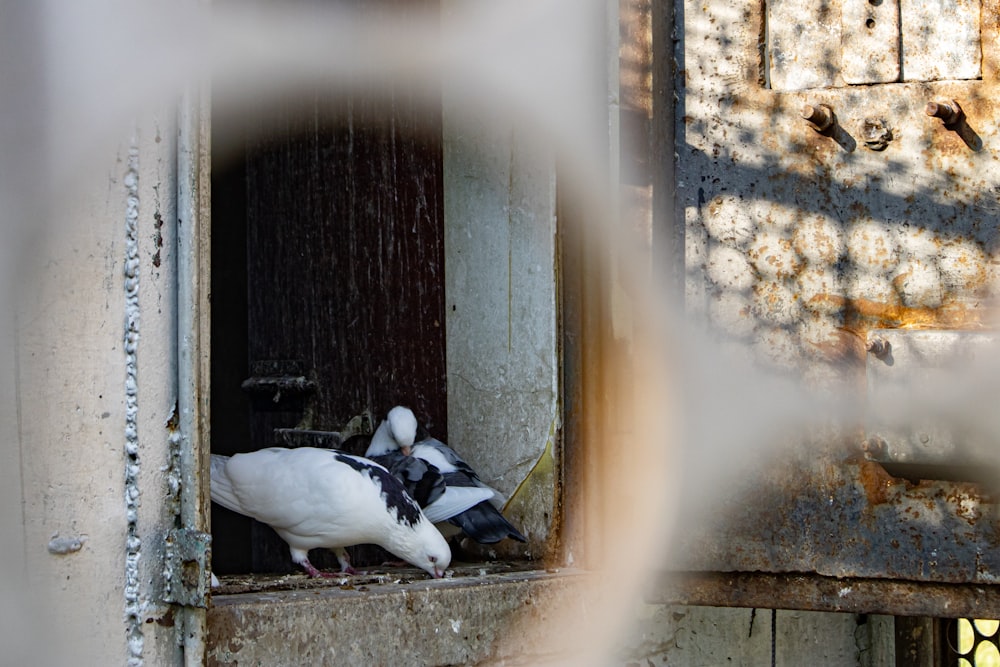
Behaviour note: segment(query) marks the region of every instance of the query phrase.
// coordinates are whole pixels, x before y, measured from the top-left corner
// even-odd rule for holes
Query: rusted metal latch
[[[318,384],[306,376],[305,362],[298,360],[265,360],[251,362],[251,377],[244,380],[241,389],[253,398],[255,410],[274,410],[287,409],[295,404],[300,404],[307,397],[316,392]]]
[[[331,431],[311,430],[288,428],[276,428],[273,433],[275,445],[289,448],[310,447],[333,449],[339,448],[345,439],[340,432]]]
[[[163,600],[167,603],[191,607],[208,608],[210,586],[211,534],[187,529],[171,529],[166,536],[164,567],[163,574],[164,585]]]

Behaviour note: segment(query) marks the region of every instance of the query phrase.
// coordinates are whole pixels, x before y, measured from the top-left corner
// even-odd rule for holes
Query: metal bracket
[[[841,6],[841,75],[847,84],[868,84],[896,82],[900,77],[900,67],[899,0],[844,0]]]
[[[165,540],[165,556],[163,576],[165,584],[163,599],[168,603],[191,607],[208,608],[210,585],[209,565],[211,558],[211,534],[187,529],[171,529],[167,534]]]
[[[298,360],[264,360],[251,363],[251,377],[244,380],[241,389],[252,397],[256,410],[270,410],[289,409],[288,403],[301,402],[308,396],[316,392],[318,384],[306,376],[305,362]]]
[[[275,428],[273,433],[275,445],[291,448],[308,447],[335,449],[339,448],[345,439],[340,432],[286,428]]]
[[[977,482],[994,479],[997,471],[995,452],[996,423],[984,417],[974,418],[988,404],[974,378],[983,373],[982,364],[995,356],[1000,337],[992,331],[918,330],[874,330],[868,333],[866,370],[868,390],[868,412],[865,449],[868,458],[879,462],[895,476]]]

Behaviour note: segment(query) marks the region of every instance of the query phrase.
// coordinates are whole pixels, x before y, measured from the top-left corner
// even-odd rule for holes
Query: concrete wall
[[[175,273],[173,255],[175,146],[172,113],[145,119],[139,128],[78,173],[79,180],[52,198],[53,214],[29,276],[23,277],[22,301],[17,313],[16,381],[17,450],[5,450],[5,477],[18,470],[23,492],[23,533],[12,535],[12,544],[22,543],[25,580],[44,618],[16,640],[29,643],[37,664],[54,664],[67,657],[78,664],[170,663],[177,655],[172,621],[160,622],[167,609],[156,602],[162,561],[162,535],[172,516],[166,479],[169,463],[167,423],[175,404]]]
[[[553,157],[530,140],[512,120],[497,115],[471,119],[446,96],[444,119],[444,171],[446,315],[449,435],[457,450],[465,454],[484,480],[512,498],[505,512],[530,540],[526,548],[506,545],[518,556],[542,557],[552,521],[555,483],[554,456],[560,420],[556,248],[555,177]]]
[[[639,606],[635,613],[635,632],[627,642],[622,653],[622,664],[649,667],[680,665],[687,667],[713,667],[719,665],[799,665],[816,664],[833,667],[888,667],[896,664],[891,650],[893,626],[889,617],[862,616],[847,614],[778,610],[773,617],[770,609],[756,609],[661,606]],[[772,648],[772,619],[774,644]]]

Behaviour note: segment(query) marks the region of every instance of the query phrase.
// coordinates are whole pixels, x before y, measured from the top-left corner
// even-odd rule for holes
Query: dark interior
[[[230,122],[220,113],[214,119],[212,195],[211,450],[219,455],[251,451],[276,444],[275,428],[339,431],[350,418],[368,411],[376,422],[393,405],[406,404],[436,437],[447,439],[447,418],[441,120],[439,110],[430,110],[403,96],[352,94],[281,108]],[[218,573],[295,572],[285,543],[267,526],[212,505],[213,570]],[[384,552],[366,546],[352,550],[352,562],[362,566],[384,558]],[[337,568],[336,560],[323,549],[309,556],[318,568]]]

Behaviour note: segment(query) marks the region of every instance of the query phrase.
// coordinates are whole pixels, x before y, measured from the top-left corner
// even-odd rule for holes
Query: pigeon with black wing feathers
[[[451,552],[445,540],[398,480],[382,466],[370,460],[335,450],[305,447],[293,449],[273,447],[230,457],[211,455],[211,499],[224,507],[258,520],[270,526],[288,543],[292,559],[314,577],[335,575],[320,572],[308,561],[308,550],[315,548],[329,548],[336,555],[343,572],[353,573],[345,547],[365,543],[375,544],[440,579],[451,561]]]
[[[403,406],[395,406],[376,430],[366,451],[366,457],[378,461],[397,476],[420,503],[429,519],[436,522],[447,520],[477,542],[490,545],[508,537],[526,543],[526,538],[502,515],[497,505],[503,506],[503,497],[499,492],[482,482],[477,473],[451,448],[444,443],[430,436],[420,428],[411,410]]]

